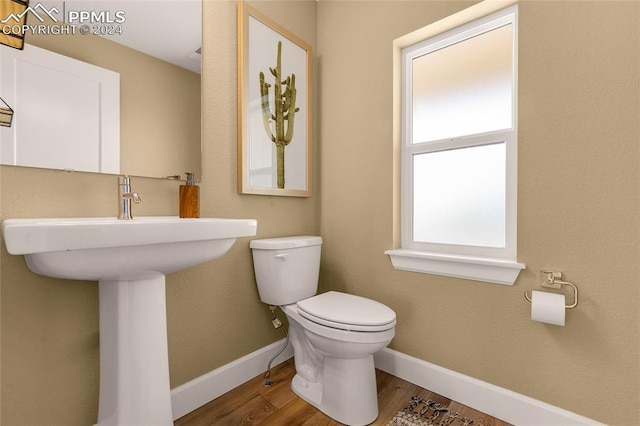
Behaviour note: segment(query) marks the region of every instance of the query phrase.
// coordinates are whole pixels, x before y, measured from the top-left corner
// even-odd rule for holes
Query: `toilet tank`
[[[287,237],[253,240],[249,243],[253,254],[254,269],[260,298],[266,304],[280,306],[290,304],[310,297],[316,294],[318,283],[322,239],[318,236],[292,236]]]

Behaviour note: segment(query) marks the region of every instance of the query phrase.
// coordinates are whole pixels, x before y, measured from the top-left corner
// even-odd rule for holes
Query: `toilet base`
[[[359,426],[371,424],[378,416],[377,388],[375,378],[375,372],[373,356],[359,359],[338,359],[325,356],[323,370],[322,383],[315,383],[309,382],[296,374],[292,382],[292,389],[298,396],[338,422],[353,426]],[[329,392],[324,393],[323,388],[329,389]]]

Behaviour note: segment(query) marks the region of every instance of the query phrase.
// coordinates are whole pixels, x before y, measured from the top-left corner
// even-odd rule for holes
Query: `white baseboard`
[[[374,355],[376,367],[390,374],[502,420],[520,426],[537,426],[604,425],[593,420],[526,396],[456,372],[393,350],[386,348]],[[269,361],[281,348],[284,343],[282,339],[171,390],[172,406],[174,421],[264,372]],[[274,361],[272,367],[293,357],[293,348],[289,345]]]
[[[386,348],[374,355],[376,368],[477,410],[507,422],[521,426],[538,426],[601,425],[603,424],[593,420],[515,392],[502,388],[390,349]]]
[[[183,416],[266,371],[269,360],[281,349],[285,339],[276,342],[225,365],[175,388],[171,390],[172,409],[174,421]],[[293,357],[293,348],[289,345],[274,361],[272,367],[277,365]]]

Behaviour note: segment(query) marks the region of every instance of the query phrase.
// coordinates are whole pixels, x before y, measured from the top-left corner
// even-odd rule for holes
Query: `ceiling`
[[[91,29],[111,26],[121,29],[121,33],[103,36],[114,41],[195,72],[200,73],[201,61],[199,51],[201,47],[201,34],[202,12],[201,0],[44,0],[37,2],[50,9],[55,6],[68,20],[70,11],[94,12],[94,18],[89,17],[85,22],[69,22],[74,25],[88,24]],[[118,23],[118,17],[124,18],[124,22]],[[30,3],[34,7],[35,0]]]

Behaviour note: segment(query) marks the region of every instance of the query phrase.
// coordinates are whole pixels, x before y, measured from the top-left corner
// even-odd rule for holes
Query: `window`
[[[483,16],[409,44],[397,40],[400,76],[400,137],[400,248],[388,251],[394,268],[512,285],[523,265],[516,262],[517,154],[517,5],[489,14],[481,9],[488,7],[481,3],[475,10],[477,15],[484,11]]]

